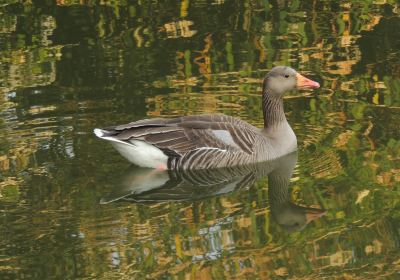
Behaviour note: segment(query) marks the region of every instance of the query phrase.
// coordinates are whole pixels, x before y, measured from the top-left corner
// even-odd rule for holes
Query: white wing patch
[[[221,141],[228,145],[229,145],[236,148],[240,149],[240,148],[235,142],[232,137],[232,136],[229,131],[225,130],[212,130],[213,135]]]
[[[197,151],[204,150],[220,150],[218,151],[226,152],[227,150],[214,147],[202,147],[194,149]]]

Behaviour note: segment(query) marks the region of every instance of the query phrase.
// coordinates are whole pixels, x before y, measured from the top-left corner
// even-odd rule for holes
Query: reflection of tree
[[[385,10],[386,16],[381,18],[371,30],[363,32],[358,42],[362,55],[362,59],[354,68],[355,71],[364,73],[362,81],[358,81],[357,85],[361,92],[371,103],[380,104],[391,105],[400,101],[398,94],[400,87],[400,79],[398,78],[400,73],[400,66],[399,52],[400,44],[398,39],[400,35],[400,20],[398,16],[393,14],[389,5],[385,5]]]
[[[36,18],[35,9],[30,13],[26,13],[23,18],[8,14],[2,15],[4,11],[0,11],[0,38],[1,42],[0,57],[0,124],[5,126],[1,129],[2,138],[0,140],[0,169],[4,176],[0,183],[0,199],[7,200],[18,200],[19,186],[23,181],[21,177],[14,175],[29,166],[32,155],[37,151],[40,139],[48,139],[53,135],[50,131],[37,133],[34,140],[26,136],[32,132],[24,129],[15,131],[20,117],[14,108],[19,104],[14,102],[16,95],[15,91],[21,88],[49,85],[56,80],[56,60],[61,57],[61,47],[48,45],[52,44],[49,38],[56,26],[53,17],[41,15]],[[55,106],[42,106],[38,108],[29,108],[28,113],[32,115],[42,112],[55,110]],[[33,22],[36,27],[32,34],[26,31],[32,30],[29,24]],[[25,122],[35,125],[35,120]]]
[[[2,53],[3,55],[1,60],[4,61],[2,69],[0,71],[0,75],[5,78],[0,81],[1,85],[0,92],[7,92],[24,87],[30,87],[50,84],[55,81],[56,77],[55,64],[57,57],[61,56],[59,47],[46,47],[44,48],[29,50],[22,50],[12,51],[8,53]]]
[[[1,65],[0,72],[0,92],[8,92],[23,87],[29,87],[41,85],[48,85],[55,81],[55,61],[61,56],[60,47],[49,47],[50,42],[49,38],[56,26],[53,17],[45,16],[41,16],[36,20],[40,28],[40,32],[36,39],[35,46],[30,47],[24,42],[14,42],[14,36],[20,31],[15,28],[18,26],[16,21],[11,29],[7,26],[9,21],[0,22],[1,27],[7,33],[5,48],[0,52],[1,56],[0,61]],[[29,40],[24,35],[20,34],[20,37]],[[17,45],[11,49],[9,45]]]
[[[183,20],[181,21],[168,23],[164,24],[165,31],[167,35],[168,38],[176,38],[174,39],[181,37],[185,38],[194,36],[197,32],[196,30],[192,30],[191,31],[190,26],[194,25],[192,21]]]

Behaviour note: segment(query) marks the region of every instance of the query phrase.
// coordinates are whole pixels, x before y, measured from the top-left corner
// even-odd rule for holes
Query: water
[[[13,279],[335,279],[339,277],[398,279],[400,271],[399,237],[400,137],[400,26],[398,2],[394,1],[210,1],[30,1],[4,0],[0,7],[0,279]],[[222,175],[205,174],[211,183],[207,186],[168,173],[154,178],[145,170],[137,170],[116,153],[109,144],[94,138],[92,128],[152,117],[163,117],[218,112],[239,117],[257,126],[262,126],[260,83],[263,76],[272,66],[281,64],[288,65],[323,85],[318,91],[293,93],[285,98],[287,117],[298,137],[299,149],[296,160],[285,161],[295,166],[290,181],[278,188],[273,178],[261,176],[253,169],[229,172],[225,181],[218,182]],[[150,182],[156,187],[147,192],[129,189],[129,182],[137,180],[142,173],[145,182]],[[281,203],[274,202],[274,190],[287,190]],[[304,221],[306,209],[318,210]],[[286,222],[294,217],[298,225],[288,226]],[[169,185],[157,189],[169,180]]]

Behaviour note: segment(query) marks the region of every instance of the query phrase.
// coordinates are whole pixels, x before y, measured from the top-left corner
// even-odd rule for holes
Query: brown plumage
[[[263,93],[264,128],[260,129],[234,117],[219,114],[187,116],[170,119],[157,118],[153,119],[147,119],[102,129],[95,129],[95,134],[102,139],[109,140],[120,153],[130,161],[140,166],[164,169],[199,169],[241,165],[273,159],[294,151],[297,147],[296,138],[286,119],[283,109],[283,93],[295,87],[319,87],[318,83],[309,80],[298,74],[292,69],[288,67],[276,67],[264,78]]]

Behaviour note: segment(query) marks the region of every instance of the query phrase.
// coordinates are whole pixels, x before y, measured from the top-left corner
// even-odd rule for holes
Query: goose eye
[[[285,78],[289,78],[289,75],[287,74],[284,75]]]

